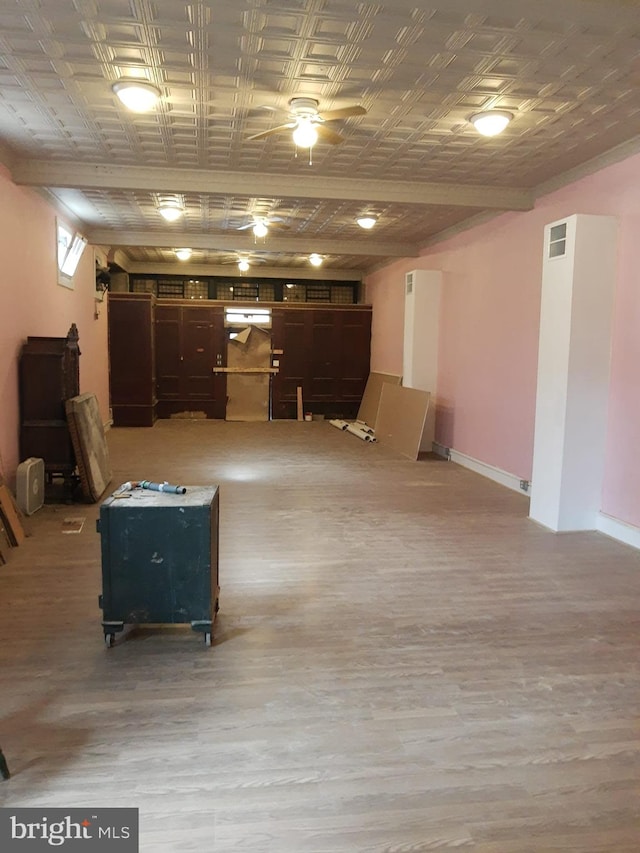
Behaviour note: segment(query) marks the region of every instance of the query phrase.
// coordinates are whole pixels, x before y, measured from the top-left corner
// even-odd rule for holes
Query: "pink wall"
[[[373,306],[372,370],[401,373],[404,272],[413,269],[441,269],[444,273],[437,396],[436,441],[523,479],[530,479],[532,464],[543,231],[544,224],[574,213],[616,215],[619,220],[619,247],[612,355],[608,437],[602,512],[640,527],[640,452],[640,334],[640,289],[636,282],[640,265],[640,158],[638,154],[540,199],[532,212],[503,215],[426,250],[420,258],[393,264],[367,278],[367,299]]]
[[[28,336],[64,337],[73,321],[77,325],[80,337],[80,391],[96,393],[103,420],[108,421],[108,372],[106,310],[101,310],[99,319],[95,320],[95,279],[93,249],[87,245],[74,278],[74,290],[57,285],[55,220],[56,210],[33,191],[14,185],[5,169],[0,166],[0,248],[3,260],[0,281],[0,398],[2,407],[0,421],[0,462],[4,476],[11,482],[19,460],[19,419],[17,365],[21,346]]]

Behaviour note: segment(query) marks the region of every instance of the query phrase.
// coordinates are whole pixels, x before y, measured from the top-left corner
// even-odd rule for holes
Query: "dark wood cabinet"
[[[214,366],[224,366],[226,347],[224,329],[223,307],[217,306],[171,305],[156,305],[155,316],[156,359],[156,375],[158,406],[158,416],[164,418],[183,412],[204,412],[207,418],[224,419],[226,404],[226,382],[223,374],[213,374]]]
[[[130,294],[110,293],[108,306],[109,360],[110,400],[114,426],[152,426],[156,418],[156,396],[154,318],[155,297],[150,293]]]
[[[76,461],[65,412],[65,400],[79,395],[79,358],[78,331],[74,323],[65,337],[28,337],[22,348],[19,360],[20,446],[21,458],[36,457],[44,459],[47,477],[62,476],[69,483],[76,468]]]
[[[352,418],[356,416],[369,372],[371,327],[371,307],[317,308],[288,308],[273,308],[273,348],[283,352],[277,356],[280,363],[278,373],[273,377],[272,418],[295,418],[297,406],[297,387],[302,386],[305,411],[332,417]]]

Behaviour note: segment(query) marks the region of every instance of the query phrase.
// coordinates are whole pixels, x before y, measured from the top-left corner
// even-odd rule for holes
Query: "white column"
[[[609,386],[612,311],[615,275],[617,224],[613,217],[578,214],[545,226],[534,445],[530,517],[555,531],[594,530],[601,500]]]
[[[403,348],[403,386],[431,392],[431,398],[427,420],[420,449],[430,451],[435,437],[435,411],[438,358],[438,347],[442,282],[442,272],[435,270],[416,270],[406,274],[405,281],[404,343]]]

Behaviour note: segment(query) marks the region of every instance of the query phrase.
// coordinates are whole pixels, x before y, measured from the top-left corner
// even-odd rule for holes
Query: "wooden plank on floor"
[[[297,386],[297,421],[303,421],[304,417],[303,409],[302,386]]]
[[[15,507],[14,502],[7,486],[3,484],[0,487],[0,517],[3,521],[10,540],[12,545],[19,545],[25,540],[25,532]]]

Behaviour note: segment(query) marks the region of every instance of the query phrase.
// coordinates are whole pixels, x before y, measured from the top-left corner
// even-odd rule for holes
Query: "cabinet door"
[[[155,317],[157,397],[159,401],[176,401],[180,398],[181,380],[181,308],[172,306],[156,306]]]
[[[224,374],[213,374],[213,367],[224,365],[224,328],[222,307],[158,305],[156,309],[156,369],[159,417],[166,417],[183,412],[203,411],[209,418],[224,418],[226,401],[226,379]]]
[[[310,345],[309,349],[306,396],[307,401],[320,402],[336,400],[338,396],[338,382],[342,366],[340,356],[339,317],[335,312],[318,310],[313,310],[310,317]]]
[[[282,349],[283,354],[277,356],[279,363],[279,372],[272,377],[272,416],[276,419],[295,419],[297,411],[297,387],[302,385],[304,393],[307,371],[308,345],[307,326],[307,312],[303,310],[284,310],[272,309],[272,340],[274,349]]]
[[[337,386],[337,392],[341,400],[360,403],[369,374],[370,366],[371,310],[364,311],[346,311],[340,312],[341,317],[339,337],[340,341],[340,356],[341,362],[339,366]]]
[[[181,398],[189,401],[210,400],[214,399],[214,375],[212,369],[215,363],[215,322],[214,309],[200,308],[182,308],[182,375]]]

